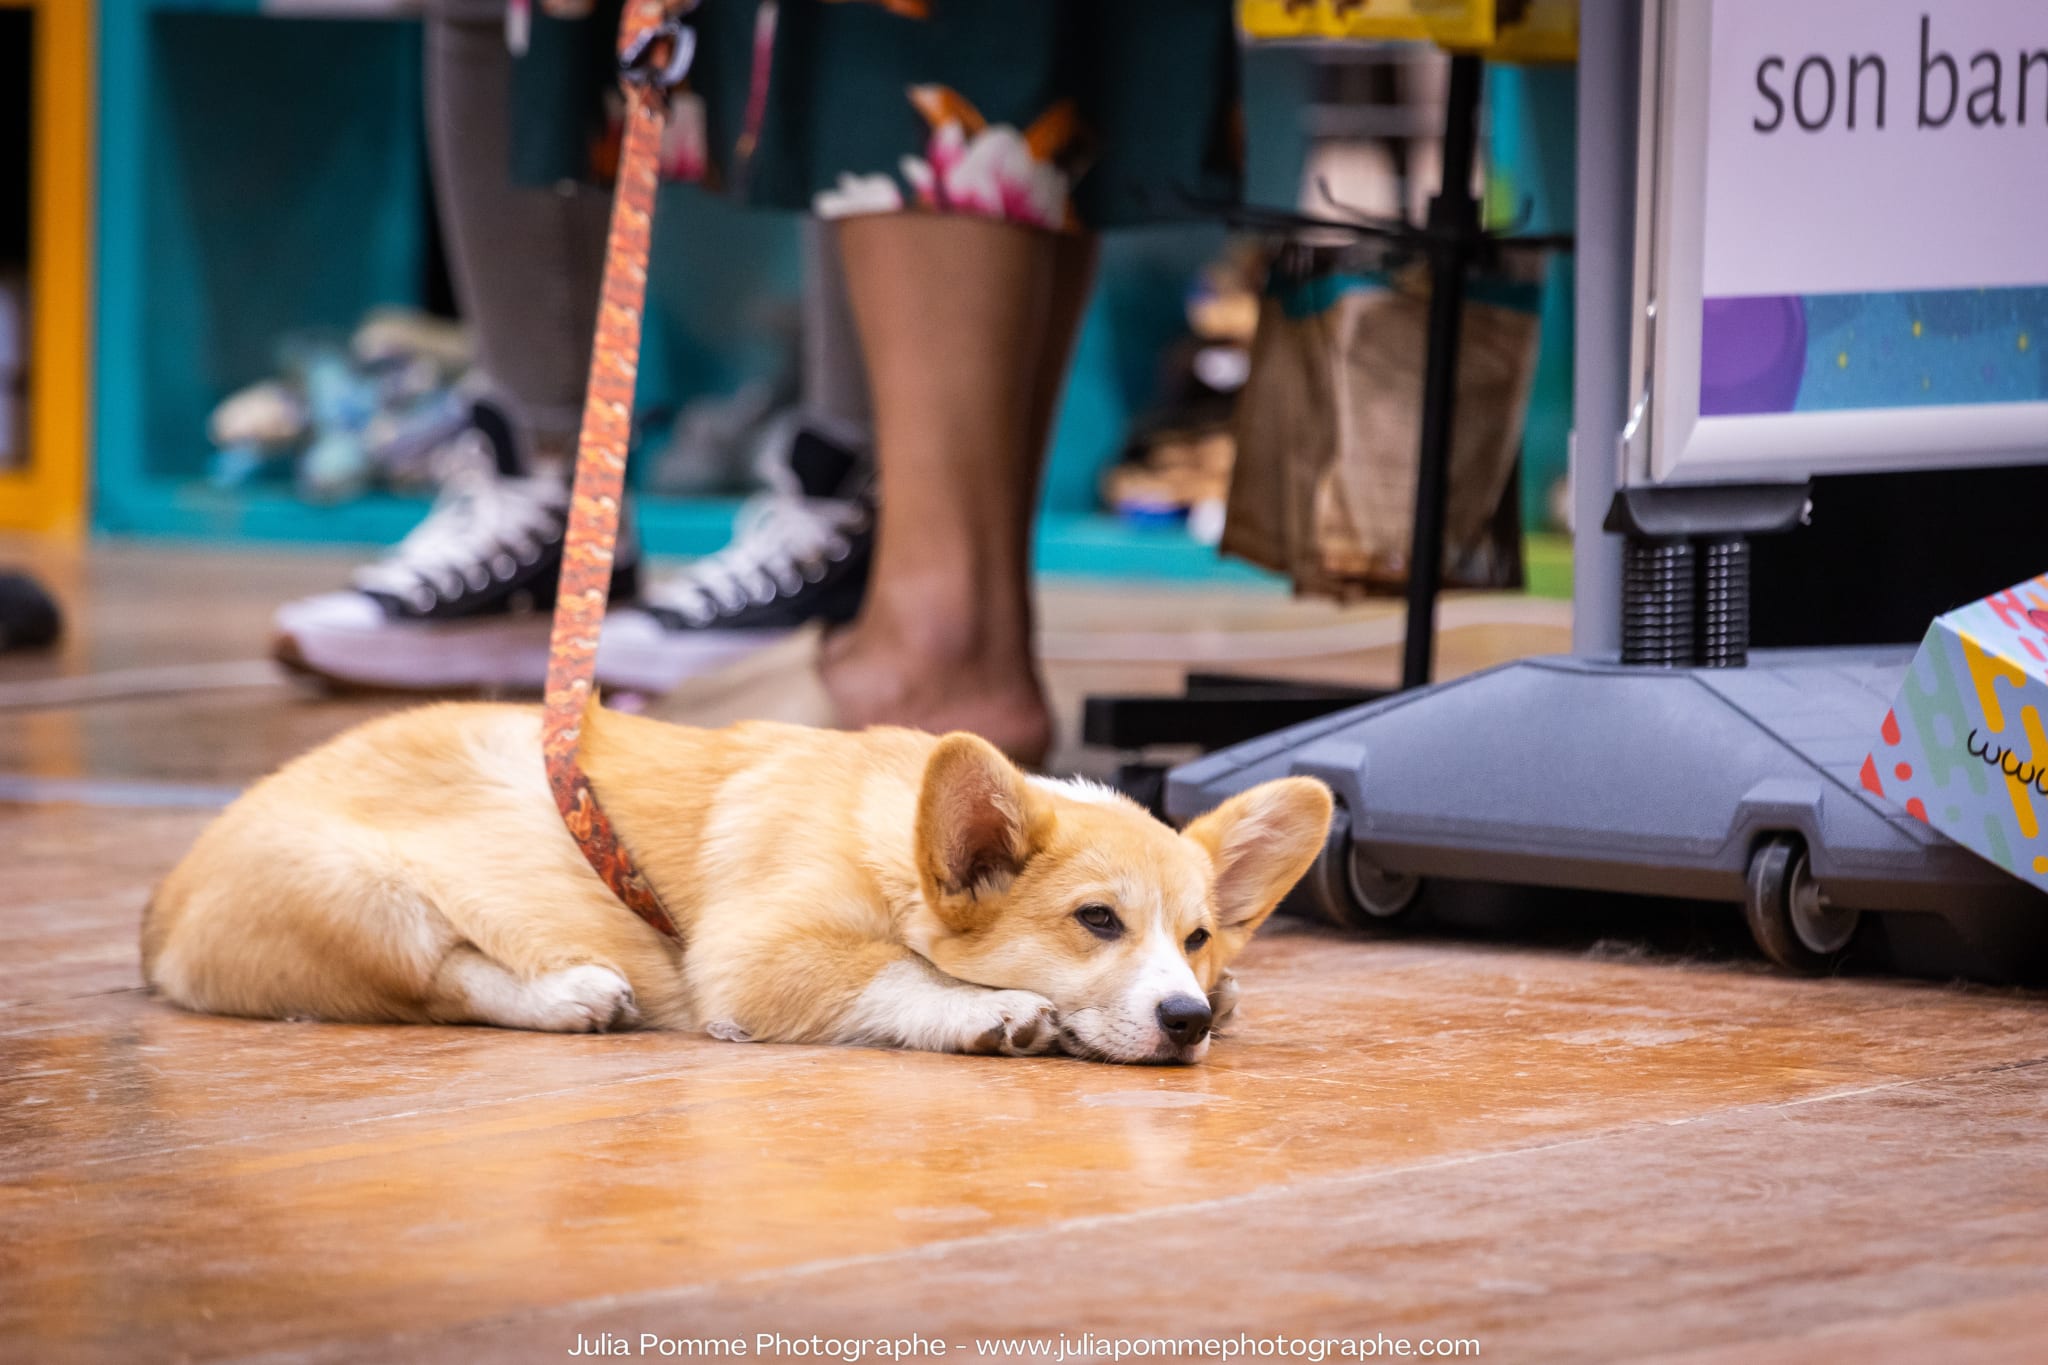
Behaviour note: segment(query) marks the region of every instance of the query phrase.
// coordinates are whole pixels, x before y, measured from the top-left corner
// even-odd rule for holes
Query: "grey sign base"
[[[1955,919],[2023,913],[2039,921],[2048,898],[1863,789],[1858,775],[1911,659],[1910,648],[1758,652],[1747,669],[1658,670],[1564,656],[1527,660],[1334,715],[1206,756],[1168,775],[1168,815],[1183,821],[1260,780],[1291,774],[1318,776],[1338,795],[1344,818],[1309,886],[1338,920],[1398,914],[1418,877],[1562,887],[1744,903],[1761,946],[1782,965],[1813,967],[1832,951],[1830,918],[1853,929],[1856,912],[1923,912]],[[1769,944],[1767,923],[1787,897],[1802,911],[1796,943]]]

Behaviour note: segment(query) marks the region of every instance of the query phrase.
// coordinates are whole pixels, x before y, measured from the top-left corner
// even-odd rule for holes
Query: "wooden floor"
[[[606,1340],[739,1338],[759,1356],[758,1335],[936,1339],[973,1361],[978,1338],[1066,1339],[1086,1358],[1211,1337],[1271,1360],[1269,1337],[1347,1337],[1390,1356],[1399,1340],[1476,1339],[1483,1360],[2038,1361],[2048,1350],[2048,1008],[2035,996],[1874,980],[1789,981],[1748,962],[1651,958],[1610,944],[1548,949],[1423,941],[1363,942],[1293,925],[1269,930],[1243,960],[1244,1022],[1203,1067],[1181,1070],[724,1044],[683,1035],[555,1036],[231,1021],[178,1014],[139,990],[133,934],[146,892],[236,785],[388,702],[310,699],[255,665],[271,601],[335,581],[337,559],[103,550],[84,558],[42,544],[0,541],[0,562],[34,562],[62,586],[81,627],[59,658],[0,666],[0,1361],[222,1359],[411,1361],[550,1360]],[[1170,683],[1181,658],[1253,657],[1262,670],[1357,676],[1389,671],[1399,623],[1379,607],[1338,613],[1269,597],[1064,589],[1048,595],[1048,640],[1061,690]],[[1446,668],[1564,643],[1556,606],[1483,600],[1453,604]]]

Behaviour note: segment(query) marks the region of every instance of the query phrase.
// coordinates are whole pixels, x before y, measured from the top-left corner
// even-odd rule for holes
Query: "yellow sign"
[[[1454,51],[1475,53],[1499,61],[1536,62],[1576,60],[1578,0],[1240,0],[1240,21],[1247,36],[1254,40],[1320,38],[1362,41],[1429,40]]]
[[[0,0],[0,8],[31,8],[34,12],[30,197],[28,459],[25,466],[0,471],[0,529],[77,530],[83,525],[88,404],[92,145],[93,6],[81,0]]]

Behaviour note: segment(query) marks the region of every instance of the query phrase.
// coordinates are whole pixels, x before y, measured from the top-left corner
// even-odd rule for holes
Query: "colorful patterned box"
[[[2016,876],[2048,890],[2048,842],[2041,825],[2048,812],[2048,735],[2044,735],[2044,716],[2048,716],[2048,574],[1941,616],[1932,624],[1882,729],[1882,744],[1867,757],[1861,773],[1863,787],[1890,800]]]

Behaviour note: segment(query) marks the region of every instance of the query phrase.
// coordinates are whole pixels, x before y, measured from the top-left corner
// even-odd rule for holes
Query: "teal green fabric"
[[[1236,199],[1241,184],[1242,130],[1236,42],[1230,0],[706,0],[695,13],[700,45],[690,89],[702,102],[704,180],[747,204],[837,216],[902,208],[964,213],[1057,228],[1102,228],[1203,216],[1197,205]],[[533,183],[586,176],[605,161],[616,5],[602,5],[588,21],[537,19],[515,81],[515,173]],[[750,99],[759,124],[749,130]]]

